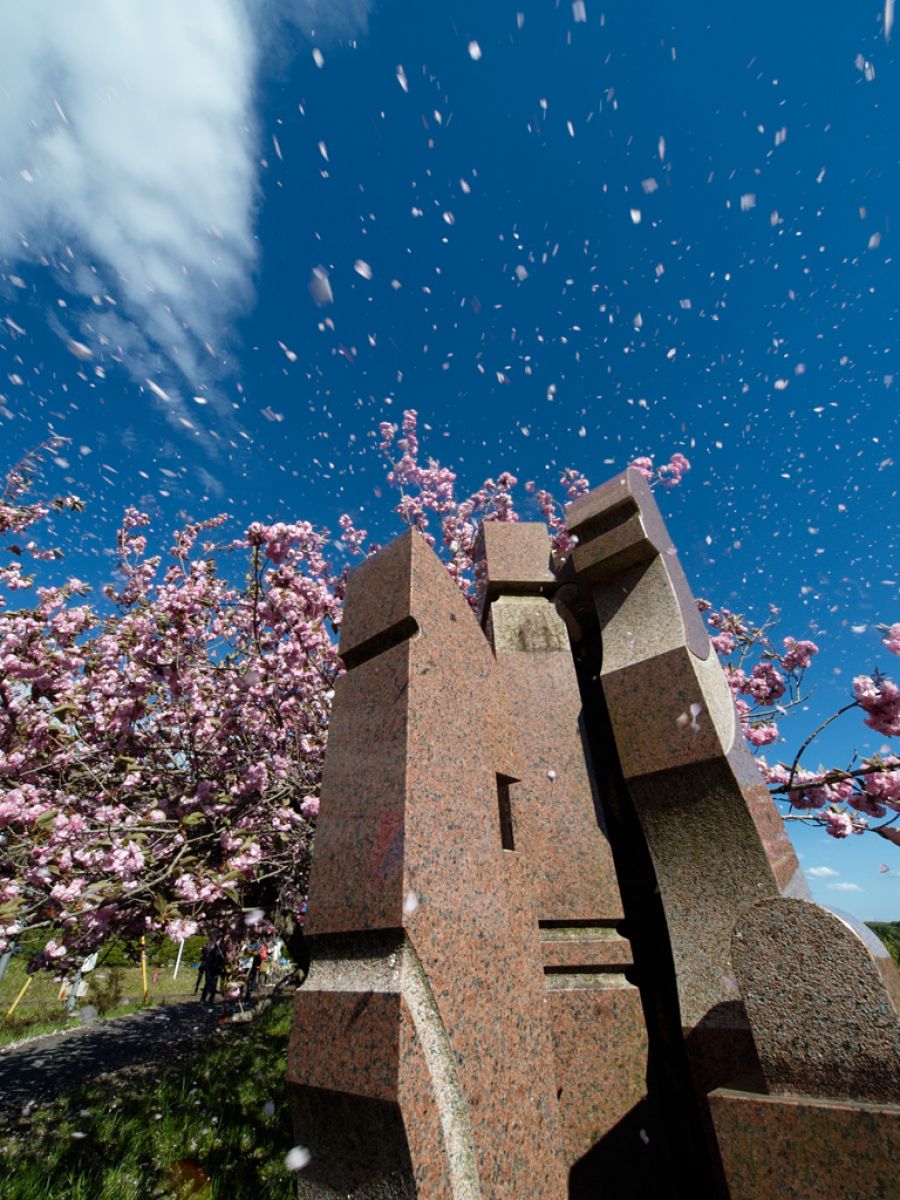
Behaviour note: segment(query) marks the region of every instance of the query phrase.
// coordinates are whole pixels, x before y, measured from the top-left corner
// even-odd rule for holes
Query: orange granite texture
[[[544,524],[486,523],[482,530],[482,551],[486,568],[487,596],[482,602],[482,619],[489,633],[513,724],[518,731],[519,781],[510,788],[517,852],[528,865],[537,906],[547,1023],[552,1032],[560,1110],[570,1161],[580,1158],[637,1105],[646,1093],[647,1047],[640,993],[624,976],[633,961],[629,942],[616,931],[624,917],[609,841],[598,819],[580,726],[581,702],[566,626],[547,594],[555,580],[550,568],[548,535]]]
[[[709,1102],[731,1200],[894,1200],[900,1193],[896,1146],[900,1128],[900,977],[885,949],[867,928],[848,915],[838,915],[805,900],[774,898],[749,905],[735,922],[731,959],[749,1017],[760,1064],[759,1074],[711,1092]]]
[[[883,945],[868,928],[849,915],[837,914],[810,902],[794,899],[777,898],[752,904],[739,916],[732,938],[732,964],[750,1021],[767,1092],[900,1105],[900,975]]]
[[[315,1121],[316,1102],[327,1108],[329,1092],[361,1098],[357,1110],[344,1102],[344,1119],[365,1125],[375,1141],[396,1124],[396,1105],[408,1149],[410,1178],[398,1179],[373,1154],[374,1179],[363,1179],[355,1194],[558,1199],[568,1192],[550,1032],[544,1019],[544,988],[538,920],[527,865],[502,845],[497,780],[522,778],[519,752],[494,658],[470,608],[421,535],[411,532],[356,569],[350,580],[341,648],[350,669],[337,685],[322,795],[322,810],[311,877],[307,928],[312,961],[309,977],[297,994],[288,1078],[294,1095],[298,1140],[311,1150],[312,1160],[299,1177],[300,1195],[354,1194],[341,1189],[348,1165],[321,1152],[329,1143]],[[369,1153],[365,1130],[353,1130],[360,1160]],[[388,1102],[375,1120],[371,1100]]]
[[[289,1074],[298,1139],[313,1155],[299,1179],[300,1195],[566,1197],[571,1168],[642,1103],[646,1094],[646,1039],[639,990],[625,978],[632,962],[610,848],[595,803],[579,727],[581,704],[566,629],[547,595],[556,587],[543,525],[486,529],[487,569],[484,616],[492,642],[424,539],[412,531],[359,567],[350,578],[340,649],[349,671],[337,684],[311,881],[307,931],[312,961],[309,977],[296,996]],[[328,1125],[336,1118],[353,1126],[352,1151],[334,1158]]]
[[[709,1101],[721,1149],[730,1200],[897,1200],[900,1190],[897,1144],[900,1137],[900,1108],[790,1096],[773,1096],[734,1087],[712,1091]]]

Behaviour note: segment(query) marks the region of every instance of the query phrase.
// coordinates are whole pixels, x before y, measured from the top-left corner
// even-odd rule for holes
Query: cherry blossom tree
[[[852,695],[846,704],[822,721],[800,746],[790,761],[771,764],[761,756],[757,763],[776,800],[785,808],[786,820],[800,820],[823,827],[835,839],[872,831],[900,846],[900,830],[896,826],[900,813],[900,759],[893,753],[876,754],[859,760],[855,757],[845,768],[820,766],[815,771],[801,765],[801,759],[830,724],[851,711],[861,715],[867,727],[887,737],[900,736],[900,688],[878,670],[854,677]],[[712,643],[723,664],[745,738],[755,751],[781,740],[780,720],[805,700],[804,676],[819,648],[813,641],[784,637],[779,648],[771,635],[780,615],[775,608],[759,626],[726,609],[715,610],[707,600],[698,601],[712,630]],[[883,646],[893,654],[900,654],[900,624],[881,627]]]
[[[334,680],[340,668],[335,635],[340,620],[343,578],[325,559],[326,535],[306,523],[253,525],[240,538],[218,546],[210,538],[225,518],[187,525],[175,535],[166,557],[147,554],[149,517],[133,507],[126,512],[117,540],[117,584],[105,587],[103,601],[91,603],[85,583],[72,577],[60,586],[40,587],[22,568],[22,560],[53,557],[25,537],[49,513],[48,505],[22,503],[29,472],[21,467],[10,473],[0,503],[0,537],[15,537],[0,576],[0,589],[34,594],[31,607],[14,609],[0,596],[0,951],[27,933],[43,930],[50,934],[36,965],[48,966],[89,950],[114,933],[129,939],[163,933],[178,940],[215,921],[224,929],[248,905],[295,911],[304,890]],[[229,583],[222,567],[242,561],[247,575],[241,587]],[[78,509],[81,504],[73,496],[54,503],[58,509]]]
[[[0,953],[18,939],[42,940],[34,967],[61,968],[111,937],[187,937],[202,927],[239,928],[249,907],[290,924],[304,897],[335,678],[342,668],[337,651],[347,561],[376,549],[348,514],[338,519],[344,553],[336,566],[328,559],[329,534],[304,522],[251,525],[238,539],[221,540],[225,516],[187,524],[175,534],[165,555],[149,553],[150,518],[136,508],[126,510],[116,544],[116,579],[95,601],[79,578],[41,585],[36,576],[60,551],[40,544],[37,532],[52,512],[77,514],[84,505],[73,495],[47,503],[25,501],[41,451],[10,472],[0,499],[0,538],[7,543],[0,565]],[[590,489],[586,476],[569,468],[559,477],[560,496],[529,481],[517,498],[518,480],[506,471],[460,499],[456,474],[433,459],[422,460],[415,411],[380,429],[388,483],[400,493],[395,515],[428,538],[473,606],[478,582],[477,534],[482,521],[517,521],[523,504],[548,523],[553,553],[562,560],[574,544],[565,523],[566,506]],[[872,830],[900,845],[900,759],[889,753],[836,769],[807,770],[799,761],[818,735],[840,715],[857,708],[870,728],[890,737],[900,734],[900,688],[878,672],[857,676],[849,703],[822,723],[789,763],[758,763],[788,817],[820,824],[835,838]],[[756,751],[780,739],[779,721],[804,700],[804,676],[819,648],[809,640],[773,640],[774,610],[761,626],[701,600],[748,741]],[[659,468],[645,455],[630,463],[656,487],[676,487],[691,464],[678,452]],[[885,648],[900,654],[899,624],[883,629]]]

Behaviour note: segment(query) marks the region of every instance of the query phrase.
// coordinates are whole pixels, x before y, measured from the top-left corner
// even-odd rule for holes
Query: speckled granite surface
[[[581,701],[566,627],[548,595],[548,534],[544,524],[486,524],[482,533],[487,569],[487,600],[481,616],[491,637],[511,717],[518,732],[519,781],[510,788],[517,855],[528,867],[540,925],[540,961],[545,975],[547,1024],[552,1033],[558,1098],[570,1165],[597,1144],[646,1094],[647,1046],[640,995],[623,974],[632,961],[629,943],[615,931],[623,912],[610,845],[598,819],[580,729]]]
[[[780,898],[759,902],[744,911],[734,929],[732,951],[734,970],[747,1009],[767,1092],[900,1105],[900,977],[886,950],[865,927],[807,901]]]
[[[746,903],[785,890],[806,890],[787,834],[737,732],[732,701],[683,573],[649,488],[637,471],[629,470],[573,505],[569,519],[582,541],[575,556],[576,575],[591,592],[604,643],[601,677],[623,772],[653,860],[673,950],[683,1025],[699,1067],[701,1045],[707,1046],[701,1075],[709,1083],[712,1063],[723,1055],[723,1038],[714,1030],[731,1029],[735,1046],[752,1047],[730,964],[730,938],[734,920]],[[749,1062],[735,1062],[725,1053],[722,1072],[753,1067],[752,1050]],[[625,555],[616,532],[632,549]]]
[[[773,1096],[736,1088],[723,1088],[713,1092],[709,1099],[731,1200],[897,1200],[900,1190],[897,1147],[900,1136],[900,1109],[861,1103],[847,1103],[788,1096]]]
[[[478,571],[480,611],[484,612],[485,604],[502,592],[508,594],[550,594],[556,589],[557,582],[552,569],[548,532],[544,523],[520,522],[485,522],[479,532],[479,553],[481,560]]]
[[[297,1138],[311,1149],[321,1195],[329,1194],[327,1151],[307,1141],[302,1118],[315,1091],[342,1093],[345,1120],[354,1120],[349,1096],[361,1097],[360,1120],[379,1099],[387,1129],[398,1110],[408,1149],[413,1194],[427,1197],[563,1198],[567,1175],[550,1036],[544,1020],[544,988],[537,913],[527,872],[518,854],[502,849],[497,777],[520,779],[519,748],[491,650],[471,610],[422,537],[411,532],[359,567],[350,578],[341,646],[354,663],[336,691],[311,883],[307,926],[313,961],[308,981],[298,993],[288,1077],[296,1094]],[[376,1195],[381,1176],[355,1184],[351,1195]]]
[[[567,512],[567,527],[580,540],[573,557],[576,574],[590,585],[621,576],[636,564],[645,564],[660,556],[666,565],[666,582],[660,585],[665,592],[671,587],[680,620],[673,630],[667,621],[640,620],[641,637],[627,656],[632,659],[654,655],[671,646],[685,644],[698,658],[705,659],[710,653],[709,637],[649,486],[639,471],[628,469],[573,503]],[[619,588],[624,610],[644,601]],[[618,631],[606,630],[605,635],[605,654]]]

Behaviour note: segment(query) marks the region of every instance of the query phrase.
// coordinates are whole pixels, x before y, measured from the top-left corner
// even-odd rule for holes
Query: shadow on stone
[[[595,1200],[600,1196],[614,1197],[618,1200],[640,1200],[665,1193],[663,1185],[666,1175],[666,1156],[660,1154],[660,1147],[652,1132],[657,1124],[649,1100],[644,1100],[637,1105],[610,1130],[599,1143],[573,1165],[569,1177],[569,1200]]]
[[[296,1134],[310,1153],[311,1159],[298,1178],[297,1199],[352,1196],[354,1200],[413,1200],[417,1195],[407,1141],[399,1106],[391,1102],[295,1085],[290,1089],[291,1105]]]

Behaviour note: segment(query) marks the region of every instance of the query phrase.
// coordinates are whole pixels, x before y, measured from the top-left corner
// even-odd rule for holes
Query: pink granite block
[[[637,470],[630,468],[574,502],[567,512],[567,527],[580,540],[574,554],[575,572],[589,584],[610,579],[661,556],[666,564],[668,578],[683,630],[682,641],[700,658],[705,659],[710,653],[709,638],[652,492],[646,480]],[[660,625],[656,634],[665,641],[668,630],[665,625]]]
[[[510,1200],[525,1195],[560,1200],[566,1193],[566,1164],[553,1078],[542,1066],[553,1057],[550,1036],[543,1019],[544,976],[539,960],[538,921],[525,873],[502,843],[497,778],[519,778],[518,744],[490,647],[464,598],[421,535],[409,533],[360,567],[351,577],[341,646],[350,669],[336,692],[311,876],[308,921],[312,962],[293,1035],[288,1078],[295,1090],[295,1111],[309,1113],[311,1093],[349,1095],[364,1091],[358,1110],[364,1122],[377,1098],[396,1096],[413,1180],[425,1197],[433,1180],[449,1179],[454,1195],[489,1195]],[[401,1031],[392,1087],[381,1078],[390,1066],[397,1011]],[[364,1093],[370,1055],[374,1055],[376,1082]],[[371,1019],[360,998],[364,992],[389,993],[371,1001]],[[392,1137],[391,1104],[378,1117]],[[301,1029],[304,1004],[320,1017]]]
[[[728,1188],[729,1200],[898,1200],[900,1189],[897,1147],[900,1136],[900,1109],[866,1103],[840,1102],[788,1096],[772,1096],[736,1088],[720,1088],[710,1095],[709,1100]]]
[[[546,526],[542,523],[516,522],[484,522],[479,533],[479,599],[481,608],[499,592],[522,594],[545,594],[554,591],[558,583],[552,570],[550,544]]]
[[[838,915],[812,903],[796,899],[776,898],[756,903],[742,913],[734,928],[732,951],[734,969],[751,1024],[766,1088],[769,1092],[900,1105],[900,977],[884,947],[870,931],[850,916]]]
[[[553,1038],[554,1071],[570,1166],[588,1152],[642,1101],[646,1091],[647,1043],[639,991],[624,978],[632,957],[629,942],[615,931],[623,913],[611,848],[596,807],[581,728],[582,703],[566,625],[546,592],[549,537],[544,525],[484,526],[487,569],[486,594],[489,599],[481,614],[497,658],[498,675],[510,708],[509,725],[518,731],[518,777],[509,790],[516,859],[527,865],[540,927],[540,942],[533,952],[544,975],[547,1013]]]
[[[558,1096],[568,1159],[573,1163],[587,1153],[623,1120],[646,1095],[646,1033],[640,1004],[635,1002],[635,991],[620,978],[622,986],[615,986],[609,978],[594,981],[546,993],[547,1016],[552,1030]]]
[[[302,1079],[306,1085],[383,1100],[397,1102],[401,1035],[401,997],[399,992],[349,991],[337,992],[299,989],[294,999],[294,1029],[290,1047],[289,1076]],[[357,1052],[358,1044],[365,1044],[367,1048],[364,1060]],[[329,1054],[322,1056],[322,1045],[330,1046]]]

